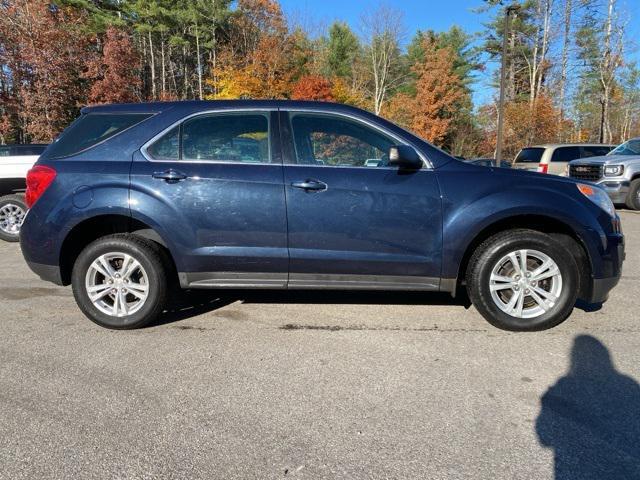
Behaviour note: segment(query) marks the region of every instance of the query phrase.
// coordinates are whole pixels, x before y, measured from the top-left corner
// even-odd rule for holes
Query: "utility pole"
[[[506,7],[505,12],[504,24],[500,80],[500,86],[498,107],[497,138],[496,153],[494,163],[497,168],[501,165],[502,158],[503,136],[504,112],[504,106],[506,85],[507,56],[508,54],[508,40],[510,33],[512,15],[515,15],[520,6],[514,4]]]

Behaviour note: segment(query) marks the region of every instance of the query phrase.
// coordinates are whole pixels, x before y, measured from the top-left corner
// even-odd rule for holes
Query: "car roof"
[[[159,113],[171,109],[199,110],[225,108],[236,109],[259,108],[321,108],[325,109],[329,106],[332,110],[348,112],[363,112],[364,110],[348,105],[330,102],[286,100],[214,100],[206,101],[194,100],[189,101],[150,102],[144,103],[113,104],[90,106],[85,107],[80,111],[84,114],[89,113]]]
[[[561,147],[588,146],[603,147],[601,146],[608,147],[613,147],[617,145],[612,144],[590,143],[563,143],[553,144],[549,144],[543,144],[528,146],[523,148],[554,148]]]

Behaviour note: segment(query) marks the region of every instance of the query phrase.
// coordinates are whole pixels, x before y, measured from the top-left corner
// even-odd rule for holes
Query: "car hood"
[[[600,165],[625,164],[631,162],[635,162],[640,161],[640,155],[609,155],[605,156],[591,157],[570,161],[570,165]]]

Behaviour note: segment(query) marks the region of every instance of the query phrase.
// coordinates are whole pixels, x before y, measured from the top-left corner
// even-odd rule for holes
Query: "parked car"
[[[615,145],[593,144],[548,144],[523,148],[516,157],[513,164],[514,168],[536,171],[540,173],[548,173],[558,175],[567,175],[567,167],[569,162],[576,159],[605,155],[615,147]]]
[[[61,285],[71,284],[79,308],[98,325],[118,329],[141,327],[159,317],[171,288],[250,288],[414,290],[455,292],[465,286],[475,307],[492,325],[509,330],[547,329],[567,319],[577,299],[601,303],[619,280],[625,245],[613,204],[600,188],[561,177],[540,175],[511,169],[489,169],[459,161],[386,120],[350,106],[326,103],[274,101],[215,101],[99,106],[82,109],[82,114],[42,156],[27,177],[27,202],[30,207],[21,231],[21,250],[31,269],[42,278]],[[265,148],[249,148],[240,157],[234,152],[241,138],[257,139]],[[376,166],[367,166],[366,159],[382,158]]]
[[[615,204],[625,204],[629,209],[640,210],[640,137],[630,140],[615,148],[605,156],[594,157],[577,161],[572,161],[569,165],[569,177],[579,180],[585,180],[596,183],[604,189]]]
[[[477,159],[472,159],[464,160],[468,163],[481,166],[490,167],[494,167],[495,159],[489,158],[475,158]],[[501,168],[511,168],[511,162],[505,160],[501,160],[500,165]]]
[[[27,172],[33,165],[47,145],[32,144],[24,145],[0,145],[0,239],[11,242],[18,242],[21,225],[27,210],[24,198],[25,180]]]

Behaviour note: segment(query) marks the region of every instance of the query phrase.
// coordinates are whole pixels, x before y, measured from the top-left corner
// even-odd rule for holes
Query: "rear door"
[[[147,144],[134,158],[131,175],[131,207],[133,216],[154,225],[170,243],[183,286],[254,287],[269,286],[282,287],[286,285],[288,263],[285,202],[278,135],[277,112],[265,111],[234,111],[205,113],[194,116],[169,129]]]
[[[282,112],[283,150],[290,261],[289,287],[415,289],[438,289],[441,268],[442,228],[440,195],[435,172],[426,167],[419,171],[407,172],[387,165],[389,147],[404,141],[375,126],[359,120],[332,113],[312,111]]]

